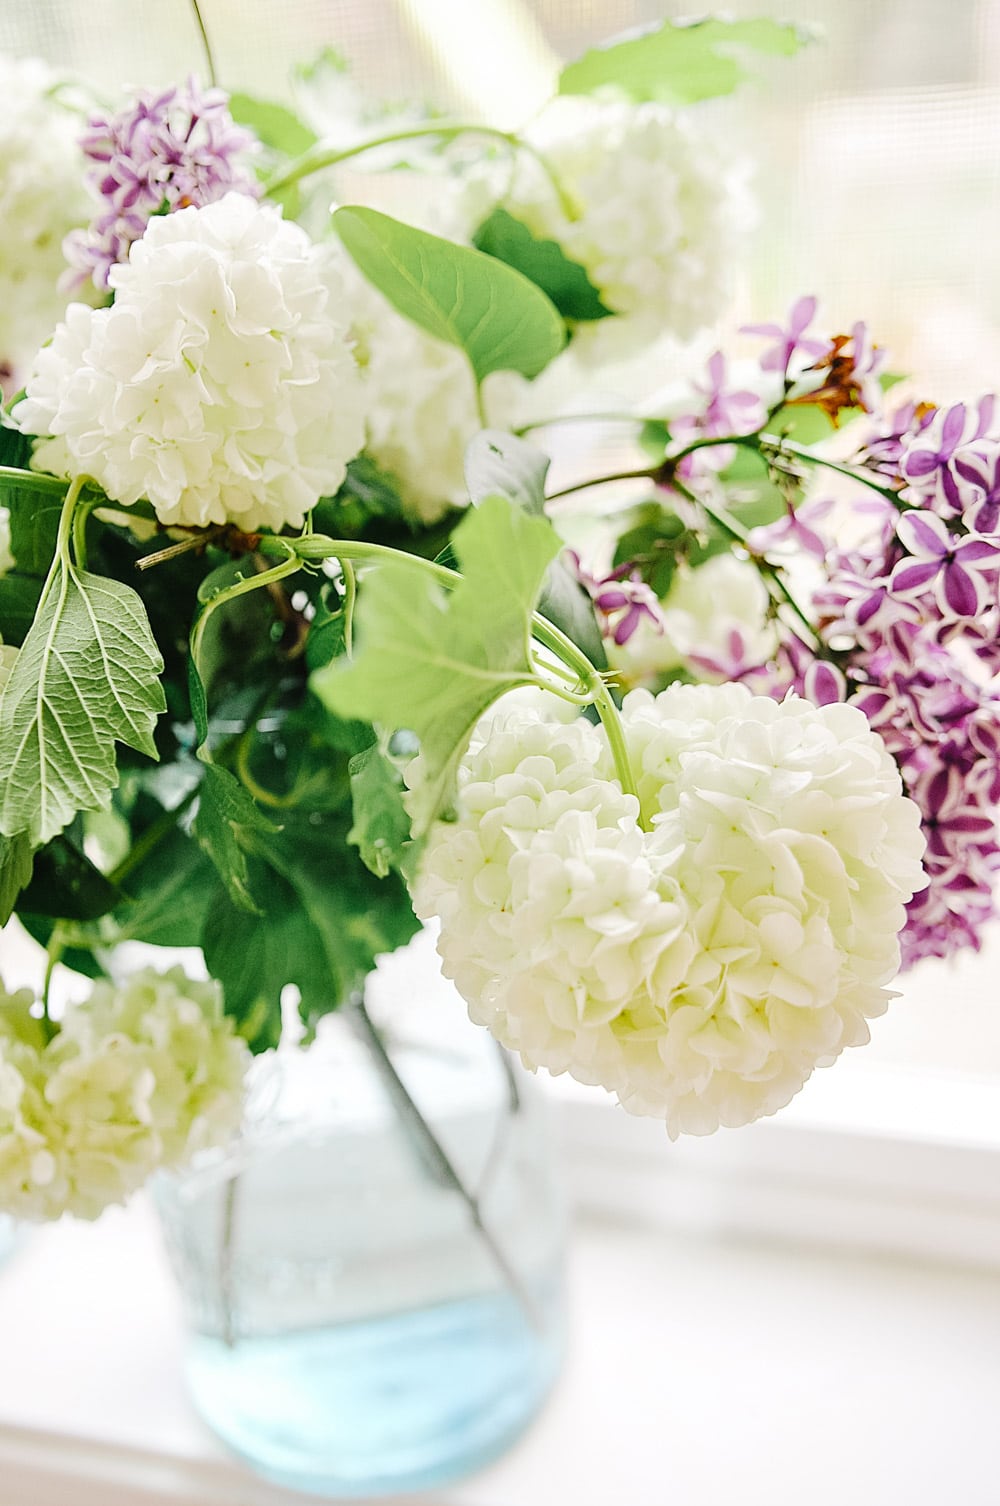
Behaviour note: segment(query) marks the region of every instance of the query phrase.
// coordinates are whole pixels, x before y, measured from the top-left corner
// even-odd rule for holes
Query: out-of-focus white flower
[[[560,97],[521,132],[550,166],[577,213],[570,219],[541,168],[524,158],[508,206],[535,234],[557,240],[569,257],[584,266],[607,308],[626,317],[634,338],[645,341],[667,331],[685,339],[722,313],[731,289],[739,244],[751,217],[740,170],[695,125],[661,105]]]
[[[0,129],[0,224],[4,227],[0,244],[0,361],[10,373],[18,373],[52,331],[66,307],[67,297],[58,287],[66,267],[62,249],[63,237],[89,218],[89,202],[84,183],[84,159],[78,141],[83,119],[58,94],[59,78],[40,60],[0,58],[0,96],[4,101]]]
[[[95,477],[111,498],[127,506],[148,497],[162,523],[194,525],[231,521],[246,529],[298,527],[319,497],[335,492],[363,441],[362,385],[346,334],[348,322],[330,249],[313,245],[300,227],[284,222],[277,210],[236,193],[213,204],[154,218],[125,263],[110,272],[116,302],[100,311],[72,304],[51,345],[39,352],[16,416],[25,432],[64,438],[75,472]]]
[[[695,569],[680,565],[659,605],[663,632],[657,632],[655,624],[642,619],[625,644],[617,645],[611,639],[606,646],[612,664],[632,678],[683,670],[698,678],[721,683],[767,661],[778,645],[774,624],[766,618],[770,597],[759,571],[751,564],[727,553],[714,556]]]
[[[523,709],[488,721],[461,767],[458,821],[434,828],[415,891],[418,914],[441,917],[439,953],[473,1015],[527,1062],[608,1087],[631,1113],[662,1116],[672,1135],[746,1123],[785,1105],[815,1068],[868,1038],[867,1019],[885,1011],[907,899],[923,884],[919,813],[902,794],[897,768],[861,713],[843,704],[818,708],[792,696],[780,704],[737,685],[698,685],[627,696],[622,714],[648,831],[637,826],[635,800],[620,793],[603,733],[583,721],[556,726]]]
[[[399,314],[376,289],[366,282],[352,266],[346,275],[355,348],[362,374],[367,431],[366,450],[397,482],[405,511],[415,521],[431,525],[451,508],[469,505],[464,475],[464,458],[467,445],[484,424],[476,399],[475,380],[467,357],[458,349],[430,335]],[[503,425],[511,413],[518,380],[505,373],[494,373],[483,384],[484,405],[492,422]]]
[[[223,1014],[217,984],[191,981],[179,967],[162,975],[147,969],[118,986],[97,982],[87,1003],[72,1007],[52,1041],[31,1011],[32,996],[24,991],[9,997],[0,986],[0,1210],[24,1220],[50,1220],[67,1213],[94,1219],[109,1205],[125,1201],[157,1169],[179,1165],[198,1149],[223,1142],[239,1125],[248,1052]]]

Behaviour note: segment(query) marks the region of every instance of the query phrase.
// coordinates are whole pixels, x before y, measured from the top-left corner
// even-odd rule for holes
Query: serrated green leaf
[[[318,136],[286,106],[237,91],[229,97],[229,109],[234,120],[252,131],[265,146],[290,157],[301,156],[318,142]]]
[[[118,941],[133,940],[152,945],[172,947],[195,947],[199,945],[205,915],[219,881],[216,869],[194,840],[176,827],[168,836],[159,841],[129,873],[122,885],[126,895],[114,912]]]
[[[488,497],[502,497],[512,505],[534,516],[544,515],[545,483],[550,464],[549,458],[529,441],[502,430],[484,429],[475,435],[466,449],[464,471],[471,501],[478,506]]]
[[[112,910],[121,897],[119,891],[76,845],[63,833],[35,853],[33,876],[22,897],[21,903],[25,909],[35,914],[84,922],[94,921]]]
[[[585,53],[581,58],[567,66],[560,76],[558,92],[564,95],[590,94],[599,91],[612,92],[638,102],[654,100],[681,107],[705,99],[728,94],[753,74],[740,62],[739,53],[744,50],[770,56],[793,56],[811,39],[809,33],[794,24],[760,17],[740,20],[709,19],[693,22],[664,21],[640,32],[630,33]]]
[[[454,771],[476,721],[494,700],[511,688],[536,680],[529,653],[530,621],[546,571],[562,546],[548,521],[528,515],[493,496],[465,517],[452,538],[464,579],[450,593],[413,566],[391,564],[377,568],[363,582],[357,607],[358,651],[349,666],[333,665],[313,676],[313,689],[335,713],[379,723],[389,729],[407,728],[419,736],[425,769],[413,831],[419,836],[449,798]]]
[[[497,207],[476,231],[472,242],[478,249],[514,268],[543,290],[566,321],[591,322],[611,316],[613,312],[603,304],[599,293],[582,265],[568,258],[557,241],[536,237],[528,227],[505,209]]]
[[[234,904],[257,914],[261,911],[249,888],[247,851],[253,847],[255,838],[272,834],[281,829],[264,817],[249,792],[231,772],[207,761],[199,790],[198,805],[192,825],[192,832],[199,845],[215,866]]]
[[[166,708],[159,677],[164,665],[138,594],[119,581],[78,571],[67,565],[52,580],[0,700],[0,832],[10,837],[25,830],[34,846],[43,845],[64,828],[78,811],[104,809],[118,781],[114,743],[122,742],[153,759],[157,757],[153,734],[157,716]]]
[[[410,819],[403,802],[402,779],[398,768],[385,754],[379,744],[375,743],[351,759],[349,767],[354,820],[347,841],[358,847],[363,863],[379,878],[385,877],[393,867],[399,867],[410,838]]]
[[[11,838],[0,836],[0,927],[6,925],[18,901],[20,895],[31,879],[33,867],[32,848],[27,836],[23,833]]]
[[[289,983],[299,987],[303,1019],[309,1024],[343,1004],[362,983],[378,956],[406,943],[418,928],[404,885],[395,874],[377,880],[362,863],[357,852],[346,845],[347,825],[344,816],[315,814],[291,816],[280,834],[251,861],[251,887],[261,898],[265,914],[260,919],[235,906],[221,885],[207,913],[202,942],[207,967],[224,988],[225,1006],[255,1050],[276,1043],[280,1033],[280,1000],[282,989]]]
[[[494,371],[514,370],[529,378],[538,375],[566,344],[566,327],[555,305],[533,282],[508,265],[478,250],[455,244],[367,208],[346,206],[334,211],[333,223],[345,247],[362,272],[399,312],[434,336],[465,351],[478,382]]]

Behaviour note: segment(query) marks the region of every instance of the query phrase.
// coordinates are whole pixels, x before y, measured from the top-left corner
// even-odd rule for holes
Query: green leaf
[[[599,293],[582,265],[568,258],[557,240],[536,237],[528,226],[500,206],[480,226],[472,240],[478,249],[516,269],[543,290],[566,320],[583,322],[600,320],[614,314],[602,302]]]
[[[317,144],[318,136],[289,109],[283,105],[238,92],[229,97],[229,108],[234,120],[252,131],[265,146],[290,157],[298,157]]]
[[[24,833],[11,838],[0,836],[0,927],[6,925],[18,901],[18,897],[31,879],[33,864],[31,844]]]
[[[264,817],[247,789],[231,772],[208,761],[199,790],[198,807],[192,825],[192,831],[199,845],[215,866],[234,904],[257,914],[261,911],[249,889],[247,851],[253,847],[255,837],[271,835],[280,829]]]
[[[256,1050],[275,1043],[280,1033],[280,995],[289,982],[298,987],[302,997],[301,1012],[308,1025],[343,1004],[362,983],[378,956],[406,943],[418,928],[404,885],[394,873],[381,880],[372,875],[348,842],[345,816],[313,813],[290,814],[281,832],[251,862],[251,886],[265,909],[261,919],[235,906],[221,885],[207,914],[202,943],[207,967],[224,987],[226,1011],[240,1021],[240,1029]]]
[[[138,594],[120,582],[64,565],[50,585],[0,700],[0,832],[10,837],[25,830],[35,846],[49,842],[79,811],[104,809],[118,782],[114,743],[122,742],[153,759],[157,757],[153,736],[156,718],[166,707],[159,676],[164,666]]]
[[[455,768],[477,720],[495,699],[516,686],[536,681],[529,650],[531,617],[548,567],[561,545],[547,520],[528,515],[493,496],[463,519],[452,539],[464,573],[456,588],[449,592],[414,566],[391,564],[377,568],[362,582],[357,611],[359,649],[349,666],[331,665],[311,678],[316,693],[336,714],[380,723],[388,729],[407,728],[419,736],[425,771],[413,833],[420,835],[449,798]]]
[[[81,946],[67,947],[60,952],[60,964],[89,978],[96,979],[106,976],[104,967],[91,950]],[[19,906],[17,919],[31,937],[42,947],[47,947],[58,922],[56,918],[31,912]]]
[[[114,912],[118,940],[136,940],[152,945],[175,947],[199,946],[204,918],[219,882],[217,871],[195,841],[176,827],[168,836],[159,841],[129,873],[122,886],[127,895]]]
[[[19,650],[0,641],[0,692],[1,694],[13,670]]]
[[[708,19],[689,23],[666,20],[640,32],[632,32],[588,52],[562,70],[557,91],[564,96],[609,91],[635,101],[657,101],[681,106],[730,93],[752,75],[737,56],[743,50],[774,56],[794,56],[811,38],[807,31],[793,24],[760,17],[740,20]]]
[[[370,209],[348,206],[336,210],[332,220],[343,244],[364,275],[399,312],[432,335],[465,351],[479,383],[493,371],[514,370],[529,378],[541,372],[566,344],[566,329],[559,312],[547,296],[526,277],[492,256],[432,235]]]
[[[399,769],[386,755],[379,744],[375,743],[351,759],[349,767],[354,818],[347,840],[358,848],[363,862],[378,878],[384,878],[393,867],[399,867],[410,839],[410,819],[403,802],[403,787]]]
[[[96,920],[111,911],[120,899],[120,892],[64,833],[35,853],[33,875],[19,904],[34,914],[84,922]]]
[[[467,449],[465,463],[466,480],[473,503],[480,504],[488,496],[498,496],[533,516],[544,516],[545,482],[550,463],[548,458],[527,440],[500,430],[482,430],[474,437]],[[563,558],[556,558],[550,566],[539,598],[538,609],[542,615],[568,635],[599,670],[607,667],[605,649],[591,599]]]
[[[55,492],[28,472],[23,478],[0,477],[0,506],[7,507],[10,517],[10,547],[18,568],[23,573],[43,577],[47,574],[54,555],[63,503],[64,484]]]
[[[475,435],[468,445],[465,456],[465,479],[472,502],[478,506],[488,497],[502,497],[512,505],[534,516],[544,515],[545,483],[550,464],[549,458],[529,441],[502,430],[484,429]]]

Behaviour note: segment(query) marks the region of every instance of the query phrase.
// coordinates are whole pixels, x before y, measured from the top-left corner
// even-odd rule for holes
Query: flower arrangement
[[[0,920],[15,915],[49,953],[39,996],[0,994],[0,1208],[27,1218],[91,1215],[234,1128],[247,1055],[277,1044],[289,985],[307,1030],[359,991],[376,960],[436,917],[442,964],[477,1019],[529,1064],[605,1086],[628,1111],[662,1117],[672,1135],[740,1124],[778,1109],[884,1011],[898,965],[976,945],[993,905],[1000,739],[995,682],[1000,562],[1000,427],[990,399],[946,409],[894,398],[883,353],[859,322],[846,336],[817,333],[815,300],[803,297],[734,380],[720,351],[683,400],[630,422],[632,467],[549,493],[543,439],[579,421],[540,410],[538,376],[612,326],[638,352],[666,333],[684,341],[723,312],[746,205],[738,171],[698,119],[698,101],[736,87],[747,51],[793,54],[802,39],[787,25],[715,21],[659,27],[587,54],[562,73],[559,99],[517,134],[430,117],[325,141],[286,109],[190,83],[66,124],[69,98],[18,73],[27,99],[8,199],[66,253],[32,260],[30,306],[48,319],[30,340],[0,324],[12,392],[0,434]],[[368,152],[384,175],[421,173],[448,190],[447,237],[355,202],[327,210],[340,166]],[[201,949],[209,982],[152,970],[112,983],[109,959],[127,941]],[[559,536],[563,511],[624,480],[631,489],[581,558]],[[53,1018],[47,984],[58,961],[95,979],[90,1001]],[[40,167],[58,139],[74,185]],[[17,200],[20,167],[52,200]]]

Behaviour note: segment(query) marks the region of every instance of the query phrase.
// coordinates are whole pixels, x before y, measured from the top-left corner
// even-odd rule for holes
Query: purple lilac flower
[[[672,434],[682,448],[699,439],[752,434],[761,428],[766,418],[766,411],[760,396],[751,390],[728,388],[725,356],[717,350],[707,362],[707,383],[692,383],[694,391],[704,401],[696,412],[676,416],[671,423]],[[717,471],[730,464],[734,456],[734,447],[723,445],[710,447],[686,457],[677,466],[678,473],[690,479],[702,465]]]
[[[930,424],[938,410],[929,404],[912,401],[899,407],[882,419],[859,450],[856,459],[858,464],[896,483],[901,482],[900,463],[902,455],[908,447]]]
[[[753,554],[771,558],[788,553],[790,547],[796,551],[803,551],[822,561],[829,547],[817,530],[818,525],[827,518],[834,505],[833,499],[811,499],[794,507],[789,505],[785,514],[774,522],[751,529],[747,537],[747,546]]]
[[[590,594],[599,617],[603,619],[602,628],[605,636],[611,635],[616,645],[621,646],[627,643],[644,619],[649,622],[657,633],[662,635],[665,629],[658,599],[650,586],[642,580],[635,562],[626,562],[605,576],[595,577],[584,570],[578,556],[572,551],[568,551],[578,578]]]
[[[930,507],[947,517],[961,514],[982,499],[979,495],[979,457],[983,442],[991,441],[995,402],[989,394],[974,409],[962,403],[937,411],[928,423],[903,445],[898,464],[899,474],[907,484],[906,498],[919,506]]]
[[[140,91],[131,104],[117,114],[93,116],[80,142],[92,165],[86,180],[102,206],[89,227],[68,236],[63,249],[72,269],[67,282],[78,288],[89,276],[98,290],[107,290],[110,267],[126,259],[130,245],[142,235],[151,216],[185,207],[208,205],[233,190],[255,196],[261,190],[243,159],[257,146],[253,134],[233,122],[226,95],[216,88],[201,92],[193,79],[186,85],[161,92]]]
[[[952,535],[943,520],[935,514],[910,510],[897,522],[897,535],[910,556],[896,564],[889,581],[892,595],[904,599],[922,595],[933,585],[939,606],[947,613],[957,617],[974,617],[985,603],[985,594],[989,585],[995,586],[1000,557],[1000,542],[983,537]]]
[[[786,327],[773,323],[743,326],[740,333],[762,336],[775,342],[760,356],[760,367],[766,371],[776,371],[786,378],[793,356],[798,353],[814,361],[826,356],[830,349],[830,341],[807,337],[805,333],[815,316],[818,304],[814,296],[808,295],[800,298],[791,308]]]

